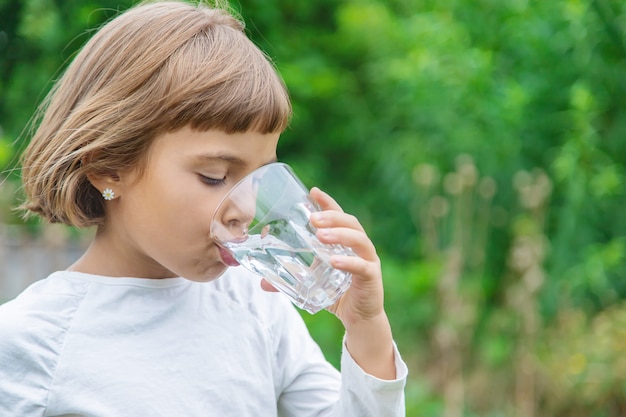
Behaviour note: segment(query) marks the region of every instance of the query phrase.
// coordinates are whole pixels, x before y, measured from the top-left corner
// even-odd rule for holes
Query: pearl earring
[[[112,200],[115,196],[115,194],[113,190],[109,188],[105,188],[107,189],[103,190],[102,195],[103,199],[108,201]]]

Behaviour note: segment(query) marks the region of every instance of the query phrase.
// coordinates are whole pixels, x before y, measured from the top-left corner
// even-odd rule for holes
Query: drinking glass
[[[316,236],[316,229],[309,222],[310,213],[322,210],[311,198],[308,190],[287,164],[277,162],[266,165],[247,175],[229,191],[217,208],[211,223],[211,235],[218,245],[244,267],[263,277],[284,294],[297,306],[313,314],[335,303],[351,284],[351,274],[334,268],[330,264],[330,257],[335,254],[355,256],[351,249],[338,245],[321,243]]]

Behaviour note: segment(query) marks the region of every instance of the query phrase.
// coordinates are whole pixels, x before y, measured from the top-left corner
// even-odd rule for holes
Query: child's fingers
[[[369,261],[377,260],[377,255],[375,247],[369,238],[362,231],[351,228],[339,227],[335,227],[333,228],[326,228],[318,229],[317,234],[318,239],[323,243],[330,244],[339,244],[343,246],[351,248],[352,250],[357,256]]]
[[[317,187],[313,187],[310,191],[311,196],[320,206],[322,210],[334,210],[343,212],[343,210],[339,204],[328,194],[321,190]]]
[[[318,203],[323,211],[312,213],[310,220],[312,225],[318,229],[317,236],[321,242],[329,244],[337,244],[351,248],[357,256],[369,261],[373,261],[377,260],[377,254],[375,248],[358,219],[353,215],[345,213],[334,199],[318,188],[315,187],[311,189],[311,195]]]
[[[352,274],[355,280],[355,284],[357,278],[364,282],[368,282],[378,275],[379,265],[375,262],[366,261],[366,260],[358,257],[341,255],[332,255],[330,262],[333,267]]]
[[[343,227],[357,230],[364,232],[363,228],[359,221],[355,216],[334,210],[325,210],[327,211],[312,213],[310,220],[312,225],[317,228],[324,228]]]

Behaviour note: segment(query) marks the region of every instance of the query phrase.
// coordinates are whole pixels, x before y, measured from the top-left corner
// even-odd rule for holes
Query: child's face
[[[120,197],[114,201],[107,212],[106,227],[99,238],[109,239],[109,247],[113,246],[119,259],[108,259],[128,266],[127,276],[154,278],[180,276],[197,281],[209,281],[221,275],[227,267],[209,233],[211,219],[219,203],[228,190],[247,174],[258,167],[276,160],[276,150],[279,134],[264,134],[249,132],[229,135],[220,131],[197,132],[185,127],[184,129],[158,137],[152,145],[144,174],[139,177],[132,173],[120,179]]]

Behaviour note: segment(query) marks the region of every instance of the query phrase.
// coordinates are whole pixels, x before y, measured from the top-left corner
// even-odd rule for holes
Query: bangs
[[[242,32],[226,26],[211,26],[195,36],[173,53],[161,69],[154,75],[158,78],[153,85],[163,86],[161,101],[163,102],[161,118],[163,130],[172,131],[188,125],[197,130],[217,129],[229,133],[256,131],[260,133],[275,133],[284,131],[288,125],[292,110],[286,87],[268,57],[251,43]]]

